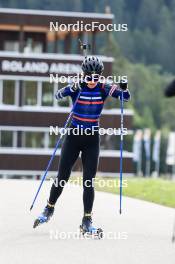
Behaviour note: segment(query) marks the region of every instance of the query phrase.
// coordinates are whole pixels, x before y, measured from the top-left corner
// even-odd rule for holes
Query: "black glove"
[[[70,85],[72,90],[74,91],[74,92],[78,90],[78,83],[74,83]]]
[[[119,83],[119,85],[120,89],[125,90],[128,88],[128,83],[126,82],[123,82]]]
[[[77,83],[76,81],[71,88],[75,93],[77,90],[82,90],[82,88],[85,84],[85,82],[80,81]]]

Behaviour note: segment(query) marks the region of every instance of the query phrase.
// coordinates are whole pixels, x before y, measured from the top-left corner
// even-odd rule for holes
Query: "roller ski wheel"
[[[34,221],[33,228],[35,228],[40,225],[44,223],[47,223],[50,219],[52,216],[54,212],[54,207],[52,207],[46,206],[44,209],[43,213]]]
[[[85,238],[86,235],[89,236],[100,239],[104,238],[103,237],[103,230],[100,228],[93,228],[93,230],[89,231],[85,231],[80,224],[80,232]]]
[[[92,220],[91,216],[88,215],[88,216],[85,215],[82,220],[82,224],[80,226],[80,233],[85,237],[86,235],[89,236],[100,239],[104,238],[103,237],[103,230],[100,228],[96,228],[92,226]]]

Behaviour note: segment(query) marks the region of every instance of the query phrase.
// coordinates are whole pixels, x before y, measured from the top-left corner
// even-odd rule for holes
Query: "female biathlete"
[[[99,119],[104,105],[105,99],[109,96],[120,99],[123,89],[123,99],[127,102],[130,98],[130,93],[126,84],[113,85],[99,82],[99,79],[104,69],[102,61],[98,58],[94,56],[87,56],[82,63],[82,69],[86,81],[74,86],[70,85],[57,91],[56,98],[60,99],[69,95],[75,105],[73,109],[73,115],[70,127],[73,128],[78,127],[84,130],[88,128],[88,134],[82,133],[79,135],[72,133],[74,132],[67,133],[63,142],[59,164],[58,174],[55,183],[51,186],[50,196],[46,206],[42,214],[34,222],[34,228],[38,225],[49,221],[54,212],[55,205],[63,190],[64,183],[68,181],[71,173],[72,168],[78,157],[81,151],[81,157],[83,169],[83,193],[84,215],[82,219],[81,230],[85,233],[92,233],[95,229],[92,225],[92,219],[91,215],[94,201],[94,193],[93,180],[95,177],[97,169],[99,157],[99,134],[96,128],[94,133],[89,133],[89,131],[93,131],[93,127],[99,127]]]

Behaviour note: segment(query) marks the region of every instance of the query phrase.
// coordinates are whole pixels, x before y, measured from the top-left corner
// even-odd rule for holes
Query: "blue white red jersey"
[[[73,112],[72,125],[76,127],[80,126],[84,128],[90,128],[93,126],[99,126],[99,121],[102,110],[104,106],[104,103],[107,97],[110,96],[120,99],[121,97],[122,92],[119,86],[120,85],[113,84],[113,85],[101,83],[97,83],[97,84],[94,88],[90,88],[85,84],[87,83],[83,83],[83,85],[81,85],[81,91],[78,89],[74,90],[71,85],[69,85],[57,91],[56,95],[55,95],[57,99],[60,99],[67,96],[70,96],[74,105],[76,100],[76,104],[73,110]],[[130,93],[128,89],[124,91],[123,92],[123,97],[124,101],[128,101],[130,98]]]

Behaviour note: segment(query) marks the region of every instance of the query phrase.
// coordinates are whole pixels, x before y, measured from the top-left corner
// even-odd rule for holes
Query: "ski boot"
[[[86,235],[94,237],[99,239],[103,238],[103,230],[101,228],[97,228],[93,227],[92,223],[92,219],[91,214],[85,213],[83,218],[82,220],[82,224],[80,226],[80,233],[84,236]]]
[[[45,223],[47,223],[50,219],[52,216],[54,212],[54,206],[49,204],[49,202],[46,207],[45,206],[44,210],[38,218],[34,221],[33,228],[35,228],[39,225]]]

